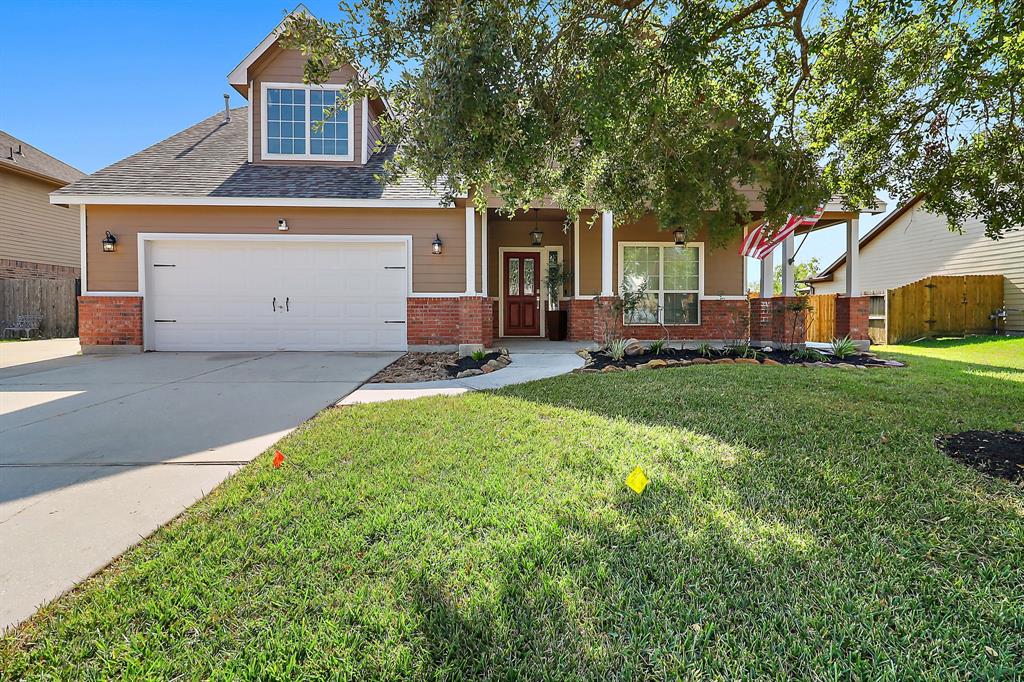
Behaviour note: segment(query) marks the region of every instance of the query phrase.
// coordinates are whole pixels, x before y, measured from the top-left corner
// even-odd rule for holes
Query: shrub
[[[799,348],[793,351],[792,357],[799,360],[807,362],[813,362],[826,361],[827,359],[824,353],[814,348],[804,347],[806,348]]]
[[[625,355],[625,353],[628,343],[626,339],[614,339],[608,344],[607,349],[608,353],[613,360],[618,361],[622,360]]]
[[[713,354],[713,350],[710,344],[706,342],[699,344],[696,350],[698,354],[702,357],[706,358],[710,358]]]
[[[486,352],[482,350],[476,350],[471,353],[472,359],[478,362],[484,360],[486,356]]]
[[[665,350],[666,342],[664,339],[659,339],[651,342],[649,346],[650,351],[656,355],[659,355]]]
[[[831,354],[838,359],[842,360],[857,354],[858,350],[855,343],[847,335],[840,339],[833,339],[831,346]]]

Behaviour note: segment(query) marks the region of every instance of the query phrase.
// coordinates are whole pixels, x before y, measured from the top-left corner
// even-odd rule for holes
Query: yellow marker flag
[[[629,475],[625,481],[626,485],[638,494],[642,494],[644,490],[650,481],[641,467],[637,466]]]

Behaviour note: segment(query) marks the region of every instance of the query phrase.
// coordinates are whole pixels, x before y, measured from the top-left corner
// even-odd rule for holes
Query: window
[[[691,325],[699,324],[699,303],[702,279],[702,244],[691,244],[680,246],[669,244],[621,244],[620,256],[622,272],[621,285],[624,290],[636,290],[646,284],[642,305],[625,320],[626,324],[644,324]]]
[[[263,140],[264,158],[340,160],[352,160],[352,129],[351,120],[352,108],[335,112],[333,116],[327,116],[340,98],[339,87],[325,86],[291,86],[280,84],[264,84],[264,121]]]

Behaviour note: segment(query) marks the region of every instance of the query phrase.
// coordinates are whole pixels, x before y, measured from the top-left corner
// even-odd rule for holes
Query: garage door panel
[[[152,342],[147,345],[158,350],[405,350],[407,341],[405,324],[387,324],[387,320],[405,321],[407,292],[406,249],[403,243],[271,242],[154,241],[148,244],[145,306]],[[177,320],[173,323],[155,323],[156,319]]]

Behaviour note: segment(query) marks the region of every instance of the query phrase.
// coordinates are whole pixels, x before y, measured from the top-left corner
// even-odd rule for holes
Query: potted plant
[[[548,296],[548,309],[546,313],[546,330],[548,339],[554,341],[566,340],[568,331],[567,311],[560,310],[560,301],[565,285],[570,281],[571,273],[558,261],[549,261],[543,283],[546,288]]]

